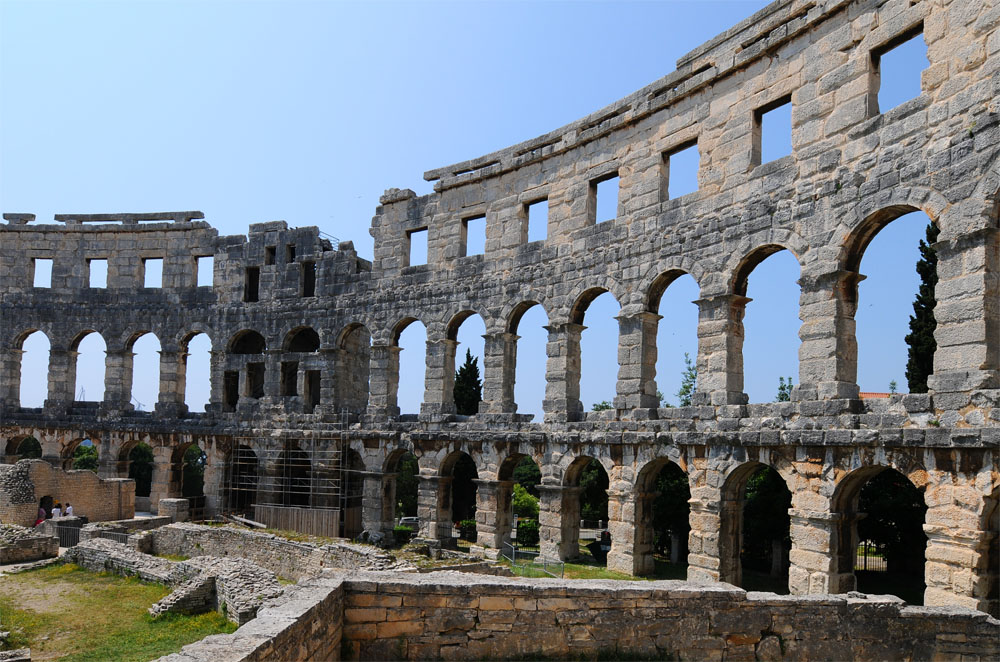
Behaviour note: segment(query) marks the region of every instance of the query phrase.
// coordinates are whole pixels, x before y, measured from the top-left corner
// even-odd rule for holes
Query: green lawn
[[[70,662],[97,662],[109,660],[143,662],[172,652],[212,634],[233,632],[237,626],[216,612],[188,616],[168,614],[154,620],[147,613],[147,609],[170,592],[167,586],[103,573],[92,573],[70,563],[7,576],[0,583],[0,624],[12,632],[7,648],[30,647],[34,661],[58,659]]]

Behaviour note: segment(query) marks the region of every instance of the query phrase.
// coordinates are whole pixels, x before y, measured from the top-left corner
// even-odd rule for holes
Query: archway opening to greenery
[[[689,501],[690,495],[688,476],[675,462],[658,461],[641,474],[637,486],[640,491],[637,501],[636,517],[637,533],[634,553],[648,555],[648,559],[639,559],[637,565],[643,569],[644,574],[654,574],[659,577],[674,579],[686,579],[690,509]]]
[[[41,459],[43,454],[40,442],[34,436],[30,436],[17,440],[8,445],[7,455],[13,456],[13,461],[17,461],[23,459]]]
[[[128,466],[128,477],[136,481],[135,497],[150,497],[154,464],[154,458],[152,450],[146,443],[140,442],[129,451],[127,456]]]
[[[204,495],[204,477],[207,454],[196,444],[191,444],[184,452],[182,458],[182,481],[181,488],[182,496],[188,498],[200,497]]]
[[[781,594],[788,594],[789,554],[791,546],[789,509],[791,505],[791,494],[783,478],[770,466],[760,466],[747,480],[744,492],[742,527],[742,547],[740,553],[740,561],[742,568],[742,587],[751,590],[766,590]]]
[[[578,553],[582,563],[605,566],[607,554],[610,549],[610,536],[606,535],[608,523],[608,495],[609,477],[602,464],[596,459],[589,457],[582,457],[576,459],[567,471],[565,485],[579,488],[579,493],[576,498],[579,510],[575,513],[564,513],[562,517],[571,519],[563,525],[564,535],[572,536],[578,543]]]
[[[72,449],[70,457],[70,468],[81,470],[89,470],[97,472],[99,464],[99,452],[97,447],[92,440],[88,438],[84,438]]]
[[[451,514],[450,519],[455,525],[460,539],[472,542],[476,542],[476,500],[478,472],[475,463],[469,455],[463,452],[458,452],[446,463],[443,474],[451,476],[450,497]]]

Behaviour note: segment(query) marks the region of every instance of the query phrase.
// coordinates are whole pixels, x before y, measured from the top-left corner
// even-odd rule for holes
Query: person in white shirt
[[[69,517],[73,516],[73,509],[72,505],[68,502],[67,502],[65,510],[65,516]]]
[[[61,509],[60,504],[56,503],[52,510],[52,518],[57,518],[61,516]]]

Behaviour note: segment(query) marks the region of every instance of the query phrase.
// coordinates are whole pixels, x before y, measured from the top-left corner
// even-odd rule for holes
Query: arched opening
[[[985,500],[985,507],[982,521],[985,534],[985,543],[982,550],[978,568],[980,576],[976,596],[979,600],[981,610],[985,611],[995,618],[1000,618],[1000,486]]]
[[[927,539],[923,529],[927,508],[922,493],[907,477],[895,470],[880,465],[859,469],[846,476],[837,487],[833,501],[835,511],[840,517],[840,528],[837,538],[837,561],[839,574],[854,576],[856,590],[868,593],[893,594],[913,605],[923,604],[925,551]],[[841,582],[841,590],[851,590],[850,583]]]
[[[720,580],[751,590],[760,590],[788,594],[788,580],[790,540],[790,518],[791,494],[783,478],[773,468],[758,462],[751,462],[738,467],[727,479],[722,490],[720,546]]]
[[[619,335],[619,324],[616,318],[622,308],[614,296],[604,289],[596,288],[587,291],[578,299],[571,314],[571,322],[583,326],[580,337],[578,354],[580,371],[577,376],[570,367],[567,371],[568,387],[572,393],[574,380],[578,385],[579,399],[585,411],[613,409],[619,369],[618,357]],[[568,345],[569,364],[573,363],[574,348],[572,342]]]
[[[696,302],[700,297],[700,287],[691,275],[676,270],[663,274],[655,280],[650,292],[649,311],[656,313],[661,317],[657,324],[656,347],[656,385],[661,407],[690,406],[695,387],[694,378],[698,352],[698,325],[699,311]]]
[[[401,414],[419,414],[424,397],[426,362],[426,344],[427,338],[426,329],[422,323],[414,318],[408,318],[398,324],[394,344],[400,348],[398,363],[397,405]]]
[[[497,525],[504,541],[509,541],[516,516],[517,530],[517,546],[519,550],[534,551],[539,549],[540,537],[540,492],[538,487],[541,482],[541,472],[538,465],[530,455],[512,454],[504,460],[498,473],[500,488],[498,495]]]
[[[475,463],[467,453],[460,451],[455,451],[446,458],[441,469],[441,476],[450,477],[450,485],[446,488],[447,498],[442,502],[441,517],[448,516],[444,521],[453,523],[456,530],[452,532],[461,540],[474,543],[476,539],[476,500],[478,472]]]
[[[223,491],[224,508],[227,512],[246,517],[253,517],[252,506],[256,502],[260,471],[257,454],[248,446],[240,444],[227,454]]]
[[[135,444],[123,447],[119,454],[118,465],[118,475],[135,480],[135,497],[140,498],[149,498],[151,491],[152,478],[154,469],[154,456],[151,447],[143,441]],[[147,510],[137,506],[137,510]]]
[[[74,441],[65,447],[63,457],[63,468],[66,470],[70,469],[89,470],[97,472],[99,464],[99,452],[97,444],[89,438],[82,438]]]
[[[338,341],[336,359],[335,401],[338,413],[345,409],[350,413],[360,415],[364,412],[368,404],[370,385],[371,335],[367,327],[360,324],[354,324],[347,327],[342,333]]]
[[[72,350],[78,352],[76,364],[76,373],[74,391],[74,398],[76,402],[100,402],[104,400],[106,367],[106,344],[100,333],[93,331],[87,331],[80,335],[72,346]]]
[[[567,470],[564,481],[564,485],[578,488],[578,496],[567,500],[562,504],[567,511],[563,513],[563,535],[571,541],[567,550],[570,555],[574,552],[581,557],[581,562],[586,564],[606,566],[611,543],[610,536],[607,532],[608,518],[608,495],[609,477],[603,465],[595,458],[583,456],[576,459]],[[577,542],[578,549],[572,550],[572,542]],[[572,506],[576,506],[578,510],[574,512]]]
[[[908,207],[893,207],[870,217],[858,231],[849,245],[846,270],[857,273],[855,332],[857,347],[857,383],[862,392],[875,394],[927,392],[927,379],[933,370],[933,357],[935,349],[934,289],[937,281],[936,256],[931,246],[937,239],[937,228],[924,212]]]
[[[386,464],[386,472],[396,474],[393,498],[393,518],[398,523],[411,529],[414,536],[419,529],[417,502],[419,475],[419,468],[417,459],[410,451],[398,450],[392,454]],[[401,518],[413,518],[404,523],[400,521]]]
[[[686,579],[688,534],[690,530],[689,483],[687,473],[675,463],[662,457],[645,465],[638,475],[636,486],[635,523],[635,535],[633,543],[633,562],[636,574],[655,574],[658,578],[677,579]]]
[[[40,442],[33,436],[16,437],[7,442],[5,453],[5,463],[14,463],[23,459],[41,459],[43,454]]]
[[[343,461],[345,465],[343,474],[341,506],[341,536],[353,539],[360,535],[364,529],[362,519],[362,502],[364,490],[364,482],[363,473],[365,469],[363,461],[359,453],[351,449],[347,449],[344,454]]]
[[[197,444],[191,444],[183,451],[181,463],[181,493],[184,498],[195,499],[204,496],[204,477],[207,455]]]
[[[761,403],[790,399],[791,385],[798,380],[799,317],[801,289],[798,283],[801,273],[799,262],[791,252],[779,245],[769,245],[759,248],[746,258],[738,271],[734,285],[734,293],[748,298],[742,327],[744,334],[742,357],[743,389],[750,403]]]
[[[312,482],[311,478],[312,467],[309,455],[293,443],[287,443],[278,457],[275,469],[279,490],[278,503],[283,506],[307,507],[311,505]]]
[[[244,330],[239,332],[230,340],[229,353],[242,355],[251,354],[262,354],[266,349],[266,343],[264,337],[256,331],[248,330]]]
[[[448,338],[457,342],[451,368],[446,365],[445,369],[454,372],[454,385],[453,394],[457,415],[477,415],[482,397],[482,385],[485,369],[483,358],[485,354],[485,337],[486,329],[482,317],[470,311],[464,311],[453,319],[448,328]]]
[[[159,392],[160,354],[161,346],[156,334],[147,332],[139,336],[132,342],[131,349],[133,353],[132,366],[131,401],[136,411],[153,411],[159,398]]]
[[[30,408],[42,407],[48,396],[48,378],[50,343],[48,338],[44,332],[36,330],[30,333],[22,340],[20,348],[23,352],[21,356],[19,379],[19,401],[21,407]]]
[[[183,345],[185,384],[185,402],[190,412],[203,412],[211,397],[211,357],[212,341],[206,333],[199,332],[189,337]]]
[[[242,398],[257,400],[265,397],[265,364],[263,354],[266,350],[266,344],[262,335],[253,330],[243,330],[234,335],[229,344],[229,354],[248,358],[228,361],[223,377],[223,410],[234,411]]]
[[[290,332],[286,337],[284,351],[296,353],[308,353],[320,351],[320,339],[318,333],[310,327],[300,327]]]
[[[544,307],[534,302],[525,302],[515,309],[511,317],[508,331],[520,337],[516,340],[514,398],[517,413],[533,415],[535,421],[541,421],[544,413],[543,406],[545,397],[548,332],[545,327],[550,323]]]

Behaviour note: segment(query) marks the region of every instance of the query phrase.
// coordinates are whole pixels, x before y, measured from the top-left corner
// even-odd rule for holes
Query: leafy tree
[[[96,472],[98,468],[98,451],[95,445],[83,445],[82,443],[74,450],[73,457],[73,469],[84,469],[91,470]]]
[[[196,444],[192,444],[186,450],[183,456],[182,479],[182,497],[188,497],[203,496],[204,473],[207,456]]]
[[[581,510],[581,518],[587,520],[608,520],[608,500],[606,491],[609,485],[609,479],[601,464],[596,459],[592,459],[588,465],[583,469],[579,483],[581,490],[580,496]]]
[[[859,512],[867,513],[867,517],[859,521],[857,527],[859,540],[871,540],[886,547],[886,560],[890,572],[905,570],[922,573],[922,568],[926,538],[922,527],[927,509],[920,491],[903,475],[893,469],[886,469],[867,482],[861,490],[858,505]]]
[[[452,484],[452,519],[457,522],[465,520],[474,520],[476,511],[476,486],[473,481],[479,477],[474,463],[468,455],[463,454],[456,462],[452,473],[453,477]]]
[[[514,470],[512,475],[512,479],[515,483],[520,485],[531,495],[537,498],[539,494],[537,486],[541,481],[541,474],[538,465],[534,462],[530,456],[524,456]]]
[[[513,486],[513,498],[512,496],[514,514],[520,517],[533,518],[537,518],[539,513],[539,499],[531,494],[523,487],[519,484],[515,483]]]
[[[598,403],[594,403],[592,406],[592,411],[600,411],[609,410],[613,408],[612,402],[605,400]]]
[[[690,406],[692,397],[695,392],[697,380],[697,368],[693,364],[688,353],[684,352],[684,361],[685,367],[682,373],[681,384],[676,394],[679,402],[679,406]]]
[[[399,461],[398,474],[396,480],[396,507],[398,516],[417,516],[417,490],[419,469],[416,457],[408,453]]]
[[[896,380],[891,380],[889,384],[889,391],[892,395],[893,394],[897,393],[898,386]]]
[[[934,310],[936,304],[935,287],[938,281],[937,268],[937,255],[932,245],[937,239],[940,230],[930,221],[925,232],[926,239],[919,242],[920,258],[916,265],[916,270],[921,280],[913,306],[914,313],[909,320],[910,333],[904,337],[908,347],[908,359],[906,373],[909,391],[913,393],[927,393],[927,378],[933,371],[933,358],[936,347],[934,336],[936,325]]]
[[[689,518],[689,505],[690,493],[687,475],[676,465],[671,463],[661,471],[656,480],[656,495],[653,502],[653,513],[652,518],[657,550],[661,552],[669,551],[670,534],[678,534],[685,543],[690,529]]]
[[[20,459],[40,459],[42,456],[42,449],[39,441],[31,435],[21,441],[17,448],[17,454]]]
[[[465,362],[456,373],[453,393],[456,406],[457,413],[461,415],[473,415],[478,413],[478,406],[482,398],[482,384],[478,364],[478,358],[471,355],[471,351],[467,349]]]
[[[775,400],[777,402],[783,402],[790,401],[793,383],[791,378],[789,375],[787,383],[783,377],[779,377],[779,384],[777,394]]]
[[[791,505],[791,495],[779,473],[767,466],[759,468],[748,480],[745,489],[742,562],[746,566],[765,571],[770,570],[771,550],[771,540],[782,540],[786,546],[790,545],[789,531],[790,519],[788,512]]]
[[[146,497],[150,496],[153,470],[153,453],[151,448],[145,443],[140,443],[129,453],[129,477],[136,481],[135,495],[139,497]]]

